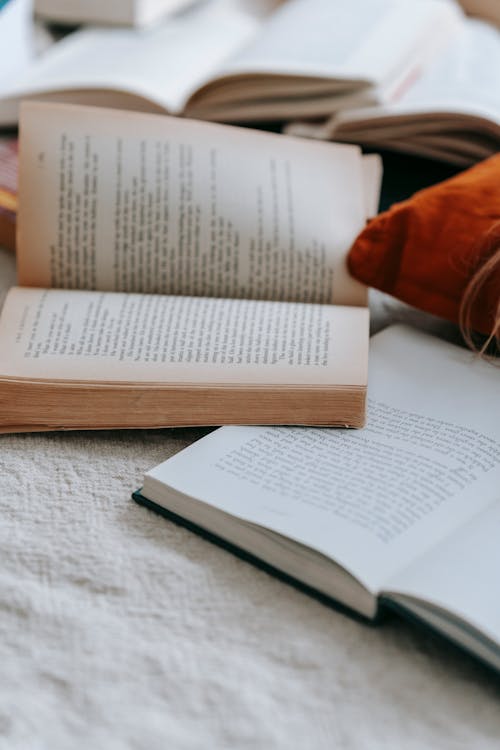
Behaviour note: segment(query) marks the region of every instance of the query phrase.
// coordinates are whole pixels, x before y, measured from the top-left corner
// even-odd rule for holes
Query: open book
[[[29,98],[47,98],[73,102],[181,114],[204,119],[242,121],[327,116],[340,108],[389,101],[443,46],[461,18],[457,9],[445,0],[352,0],[348,3],[318,0],[211,0],[192,7],[147,32],[127,29],[86,28],[73,34],[56,45],[31,71],[0,91],[0,126],[17,122],[19,100]]]
[[[368,618],[375,618],[380,608],[390,606],[431,626],[500,670],[500,613],[497,594],[500,559],[500,424],[498,412],[500,385],[497,368],[473,358],[470,352],[404,326],[395,326],[375,335],[371,347],[368,422],[364,431],[283,427],[225,427],[212,433],[147,473],[135,499],[260,561]]]
[[[10,86],[29,66],[33,62],[34,54],[34,43],[31,26],[31,5],[30,0],[1,0],[0,5],[0,48],[1,52],[0,75],[0,92],[4,86]]]
[[[108,0],[104,2],[100,0],[34,0],[34,8],[37,15],[54,22],[75,24],[84,23],[98,23],[137,26],[146,26],[156,21],[164,16],[190,4],[194,0]]]
[[[347,110],[334,115],[322,124],[294,123],[287,128],[288,133],[358,143],[372,147],[396,150],[442,160],[461,166],[467,166],[490,156],[500,150],[500,31],[481,20],[464,19],[462,26],[443,52],[433,60],[401,95],[397,101],[367,108]]]
[[[133,427],[197,424],[262,423],[364,424],[369,323],[365,288],[347,274],[345,253],[364,224],[378,191],[380,175],[378,160],[363,161],[358,148],[304,141],[279,135],[163,116],[54,104],[26,103],[21,122],[20,202],[17,251],[19,285],[8,294],[0,321],[0,430]]]

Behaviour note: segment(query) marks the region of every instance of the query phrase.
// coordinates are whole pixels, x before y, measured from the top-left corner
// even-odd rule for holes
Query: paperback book
[[[141,427],[241,423],[342,424],[359,427],[364,423],[367,376],[368,318],[365,288],[347,273],[345,254],[376,203],[380,185],[380,164],[376,156],[363,159],[358,148],[311,142],[257,131],[154,115],[55,104],[27,103],[22,114],[20,138],[20,192],[17,249],[19,287],[10,290],[0,320],[0,431],[76,428]]]

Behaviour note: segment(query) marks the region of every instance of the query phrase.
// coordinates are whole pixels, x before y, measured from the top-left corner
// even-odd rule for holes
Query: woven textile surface
[[[205,433],[201,430],[0,435],[0,750],[111,750],[278,749],[413,750],[420,748],[496,750],[500,744],[500,680],[482,666],[443,641],[396,618],[374,628],[351,619],[131,502],[130,492],[140,484],[143,472]],[[375,323],[379,326],[408,313],[375,299]],[[0,250],[0,272],[3,290],[14,281],[14,259]]]

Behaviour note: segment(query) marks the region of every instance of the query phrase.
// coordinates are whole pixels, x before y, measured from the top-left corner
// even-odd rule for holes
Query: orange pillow
[[[395,205],[372,220],[358,237],[348,254],[348,267],[353,276],[364,283],[388,293],[413,306],[458,323],[460,305],[465,288],[478,268],[491,252],[491,242],[486,241],[488,233],[496,222],[500,221],[500,153],[474,167],[446,181],[417,193],[410,199]],[[474,329],[483,333],[491,333],[500,296],[500,273],[496,273],[484,287],[473,308],[471,320]]]

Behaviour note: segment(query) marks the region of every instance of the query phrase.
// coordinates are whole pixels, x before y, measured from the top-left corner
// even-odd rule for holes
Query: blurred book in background
[[[53,22],[67,24],[94,23],[115,25],[136,26],[140,27],[152,24],[165,16],[193,3],[195,0],[35,0],[35,13],[40,17]]]
[[[352,0],[348,3],[325,0],[292,0],[280,4],[277,0],[249,3],[242,0],[215,0],[188,8],[150,29],[84,28],[58,43],[33,69],[0,97],[0,125],[16,124],[20,99],[41,98],[76,103],[186,115],[202,119],[237,122],[326,117],[342,109],[388,102],[440,53],[463,20],[460,9],[444,0]]]
[[[440,160],[461,167],[467,167],[500,151],[500,32],[492,25],[478,19],[464,19],[457,33],[442,53],[405,89],[391,102],[363,108],[353,108],[332,114],[326,121],[313,123],[304,121],[290,124],[286,129],[289,134],[355,143],[371,148],[390,150]]]
[[[18,149],[17,140],[13,138],[5,138],[0,140],[0,246],[15,251],[15,234],[17,210],[18,159]]]
[[[32,4],[30,0],[0,0],[0,91],[7,82],[11,84],[11,77],[28,67],[33,58],[32,11]]]

